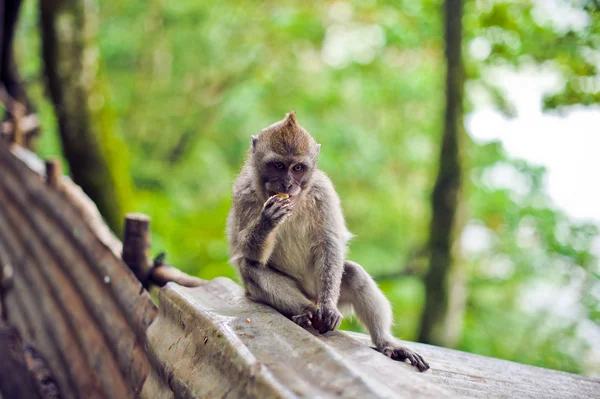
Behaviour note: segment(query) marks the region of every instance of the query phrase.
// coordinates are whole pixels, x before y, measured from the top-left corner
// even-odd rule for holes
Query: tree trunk
[[[15,60],[14,47],[15,33],[22,4],[22,0],[0,0],[0,101],[4,106],[6,111],[2,120],[8,122],[3,131],[7,126],[10,133],[19,137],[15,141],[32,150],[35,146],[35,139],[38,134],[38,125],[34,107],[27,93],[25,85],[19,73]]]
[[[123,145],[117,141],[111,130],[115,125],[106,103],[106,96],[102,93],[98,76],[99,63],[96,42],[96,26],[97,4],[92,0],[40,0],[40,21],[42,33],[42,52],[45,68],[46,83],[57,117],[64,155],[69,165],[72,178],[96,204],[110,227],[114,230],[120,232],[126,203],[130,197],[131,185],[126,163],[126,151]]]
[[[17,101],[27,107],[31,108],[29,99],[22,81],[17,69],[14,57],[14,38],[22,0],[0,0],[0,83],[11,99]],[[12,112],[12,109],[7,109],[8,114]]]
[[[447,64],[446,85],[446,104],[444,128],[441,145],[438,173],[431,199],[432,214],[429,239],[429,268],[425,278],[426,296],[419,341],[453,347],[460,334],[464,294],[462,275],[457,263],[453,261],[453,247],[458,228],[457,215],[460,202],[459,197],[461,185],[460,142],[464,130],[463,121],[463,103],[464,73],[461,54],[462,30],[462,0],[445,0],[445,40],[446,44],[445,55]]]

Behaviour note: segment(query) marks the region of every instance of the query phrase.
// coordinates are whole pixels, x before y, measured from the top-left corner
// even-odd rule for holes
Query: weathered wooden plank
[[[15,285],[21,298],[28,297],[33,299],[32,304],[28,310],[31,318],[38,317],[44,321],[45,330],[39,331],[38,334],[50,333],[53,338],[54,344],[60,351],[64,359],[63,366],[70,375],[72,380],[75,384],[78,397],[103,398],[102,389],[95,375],[87,366],[83,352],[78,342],[72,338],[74,334],[67,321],[66,309],[60,307],[50,293],[46,283],[32,270],[35,260],[31,258],[28,248],[17,244],[16,248],[24,248],[26,252],[20,267],[17,272],[21,278],[16,278]],[[5,215],[1,214],[0,221],[3,226],[7,225]]]
[[[47,252],[43,245],[36,239],[36,234],[31,227],[29,221],[21,220],[17,230],[16,225],[19,215],[10,201],[5,201],[9,205],[5,210],[5,215],[14,232],[18,242],[21,247],[27,246],[30,256],[34,260],[30,264],[33,268],[32,273],[39,276],[43,284],[47,286],[52,297],[61,309],[70,309],[65,315],[73,338],[77,339],[87,361],[88,366],[98,378],[98,392],[105,391],[109,397],[118,398],[124,398],[128,396],[128,389],[119,371],[121,368],[116,359],[113,348],[109,345],[101,329],[90,315],[92,312],[84,306],[85,301],[75,289],[56,262],[54,255]]]
[[[61,182],[61,193],[64,199],[69,205],[73,209],[74,213],[80,217],[82,221],[94,235],[101,244],[113,254],[116,259],[120,259],[122,252],[122,244],[105,223],[96,206],[80,187],[75,184],[69,177],[63,176]]]
[[[141,340],[145,337],[145,330],[155,318],[157,310],[150,297],[130,270],[124,266],[119,254],[115,257],[113,244],[107,245],[98,235],[100,228],[93,230],[85,223],[91,219],[84,220],[79,213],[67,199],[77,195],[70,191],[73,187],[65,177],[61,182],[61,190],[47,190],[39,173],[30,169],[11,153],[4,151],[0,151],[0,156],[3,161],[19,179],[18,183],[9,180],[7,185],[11,190],[29,198],[43,213],[52,219],[74,245],[75,249],[86,259],[88,265],[92,266],[99,279],[103,280],[107,275],[111,281],[108,288]],[[18,147],[20,156],[28,153]],[[31,159],[28,162],[39,168],[38,164]],[[104,230],[104,239],[110,241]],[[90,218],[97,221],[95,215]]]
[[[40,210],[35,203],[26,209],[23,205],[31,198],[21,189],[9,172],[6,179],[5,190],[7,195],[6,201],[17,209],[15,213],[27,215],[24,221],[24,226],[30,225],[29,231],[49,249],[46,250],[56,258],[56,263],[69,278],[70,284],[78,288],[79,294],[98,323],[111,346],[122,371],[135,391],[140,390],[149,372],[149,365],[145,352],[134,331],[130,329],[130,325],[124,317],[121,308],[114,302],[108,287],[111,283],[112,279],[100,281],[95,273],[90,273],[90,267],[89,262],[73,249],[73,245],[56,225],[55,221],[48,215]],[[138,297],[138,291],[132,301]]]
[[[0,212],[0,241],[6,244],[4,251],[9,257],[15,268],[13,287],[8,298],[9,302],[14,303],[13,312],[9,313],[11,320],[23,320],[18,324],[26,326],[26,330],[19,328],[20,333],[26,331],[27,340],[35,345],[49,361],[57,377],[61,391],[65,398],[77,398],[77,387],[71,375],[68,362],[63,353],[58,350],[59,346],[53,330],[49,329],[46,318],[40,316],[40,307],[35,296],[27,292],[23,292],[21,288],[27,286],[27,282],[20,282],[23,277],[19,271],[25,256],[24,251],[16,252],[17,245],[6,226]]]

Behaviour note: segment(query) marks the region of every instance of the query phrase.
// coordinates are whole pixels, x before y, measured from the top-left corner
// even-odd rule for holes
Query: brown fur
[[[281,155],[285,155],[298,156],[302,154],[314,153],[317,149],[317,145],[315,141],[305,129],[297,123],[295,113],[296,112],[292,111],[286,115],[285,119],[270,126],[262,130],[258,137],[260,144],[259,150],[269,149]]]

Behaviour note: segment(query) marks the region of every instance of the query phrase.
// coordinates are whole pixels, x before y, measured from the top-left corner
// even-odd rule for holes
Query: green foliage
[[[225,232],[231,184],[243,161],[251,136],[295,108],[299,121],[323,144],[320,166],[332,177],[343,203],[349,229],[358,236],[352,242],[350,256],[375,276],[401,275],[409,269],[418,276],[381,279],[381,286],[394,305],[396,334],[407,339],[415,339],[424,297],[422,249],[427,238],[429,199],[435,175],[443,108],[444,78],[441,1],[272,2],[180,0],[176,1],[100,1],[99,38],[101,66],[107,84],[105,100],[110,104],[131,159],[129,172],[135,186],[132,209],[152,216],[153,252],[167,251],[169,262],[199,277],[236,276],[229,264]],[[468,141],[464,154],[467,185],[464,190],[469,220],[490,238],[490,246],[464,256],[469,292],[461,349],[542,366],[590,374],[583,359],[590,348],[577,335],[580,323],[600,323],[599,268],[589,249],[598,233],[595,225],[573,222],[553,206],[543,189],[544,170],[508,157],[499,143],[479,144]],[[559,70],[566,81],[565,90],[546,99],[547,107],[598,102],[598,93],[584,92],[581,78],[598,76],[586,49],[598,50],[598,12],[586,11],[592,21],[583,31],[562,31],[538,18],[531,2],[478,0],[467,2],[465,9],[465,47],[478,37],[490,42],[490,55],[483,59],[466,58],[469,82],[489,89],[496,105],[509,115],[512,107],[493,83],[482,80],[487,67],[549,62]],[[44,132],[40,144],[41,155],[58,154],[59,148],[52,113],[42,94],[36,3],[28,0],[21,20],[18,49],[21,67],[40,112]],[[532,305],[531,294],[569,288],[577,297],[577,317],[567,317],[556,303]],[[486,176],[496,167],[509,168],[526,183],[526,193],[489,185]],[[357,329],[357,322],[349,319],[343,327]]]

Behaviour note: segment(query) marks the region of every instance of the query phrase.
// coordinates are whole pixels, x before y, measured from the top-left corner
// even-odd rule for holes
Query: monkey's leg
[[[276,271],[258,262],[252,261],[246,258],[242,262],[240,266],[240,272],[247,295],[253,300],[267,304],[274,308],[286,316],[291,318],[294,322],[305,328],[312,325],[312,319],[317,310],[315,305],[301,292],[295,280]]]
[[[389,302],[370,276],[359,264],[349,261],[345,261],[341,288],[340,305],[351,304],[359,320],[365,325],[378,351],[395,360],[403,361],[407,359],[422,372],[430,367],[420,355],[397,343],[391,334],[392,318],[392,310]]]

